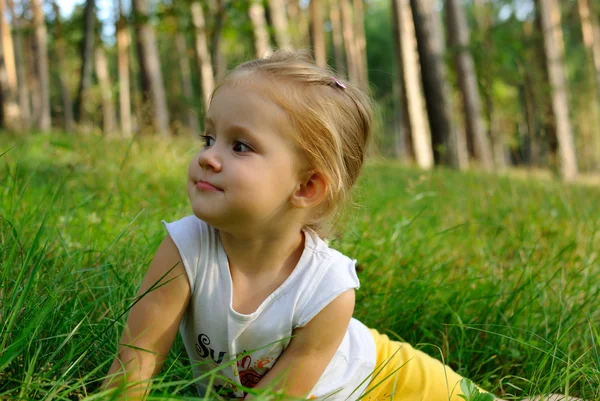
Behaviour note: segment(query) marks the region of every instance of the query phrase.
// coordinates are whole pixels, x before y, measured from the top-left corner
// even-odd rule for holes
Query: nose
[[[201,150],[198,156],[198,163],[201,168],[216,171],[216,172],[220,171],[222,167],[222,163],[217,153],[214,145],[209,148],[204,148],[206,149]]]

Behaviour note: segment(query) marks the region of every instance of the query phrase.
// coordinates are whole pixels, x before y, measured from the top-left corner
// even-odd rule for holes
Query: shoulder
[[[212,227],[205,222],[199,219],[194,214],[169,223],[163,220],[163,223],[174,245],[177,249],[186,272],[191,286],[195,288],[196,279],[199,271],[211,260],[216,260],[218,245],[218,232]]]
[[[310,245],[317,256],[315,259],[316,265],[314,268],[318,277],[320,277],[320,281],[328,281],[332,280],[358,289],[360,285],[356,271],[356,260],[349,257],[337,250],[331,247],[314,232],[307,232],[311,239]]]
[[[350,289],[338,295],[325,306],[303,326],[299,327],[294,330],[294,336],[299,337],[295,345],[301,349],[317,349],[325,342],[324,339],[336,339],[336,349],[346,332],[354,310],[355,302],[355,293],[354,289]]]
[[[141,291],[144,294],[151,293],[156,295],[149,299],[161,299],[165,298],[172,299],[178,298],[187,301],[189,294],[189,283],[182,261],[180,254],[170,235],[166,235],[156,251],[142,284]]]
[[[216,230],[205,222],[193,215],[189,215],[172,222],[167,222],[163,219],[162,222],[172,239],[182,254],[187,254],[191,251],[196,250],[203,244],[214,244],[218,235]]]
[[[331,248],[324,241],[312,235],[310,246],[314,247],[310,265],[305,274],[307,281],[302,296],[302,300],[299,304],[295,327],[302,327],[306,325],[320,312],[326,307],[330,306],[339,312],[338,308],[344,308],[351,301],[350,309],[354,308],[354,290],[359,288],[360,284],[355,269],[356,261]]]

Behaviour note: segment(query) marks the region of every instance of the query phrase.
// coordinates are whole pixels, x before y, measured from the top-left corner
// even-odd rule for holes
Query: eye
[[[204,142],[204,147],[209,147],[213,145],[215,140],[214,139],[214,138],[208,135],[200,135],[200,139]]]
[[[250,152],[254,150],[247,144],[239,141],[235,141],[233,147],[233,151],[241,153]]]

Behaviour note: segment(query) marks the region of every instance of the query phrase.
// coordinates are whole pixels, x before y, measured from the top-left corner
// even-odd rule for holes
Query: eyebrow
[[[245,138],[249,139],[253,141],[257,141],[259,139],[258,138],[254,132],[250,129],[242,125],[235,124],[231,124],[228,128],[227,132],[231,134],[238,135]]]
[[[258,138],[254,132],[250,129],[243,125],[235,124],[231,124],[228,128],[227,133],[231,133],[245,137],[254,140],[258,140]],[[215,126],[213,120],[208,117],[205,120],[205,125],[213,127]]]

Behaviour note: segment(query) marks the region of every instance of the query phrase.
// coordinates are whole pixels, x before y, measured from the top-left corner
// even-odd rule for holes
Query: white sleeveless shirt
[[[193,215],[171,223],[163,223],[178,249],[191,285],[191,299],[180,323],[180,331],[191,362],[200,395],[205,395],[210,381],[214,390],[233,398],[243,397],[244,393],[237,385],[253,388],[273,365],[289,343],[293,330],[306,324],[337,296],[351,288],[360,288],[355,269],[355,261],[330,248],[311,229],[305,229],[305,246],[299,262],[284,283],[265,299],[255,312],[246,315],[236,312],[232,306],[232,283],[227,256],[221,243],[218,231]],[[365,325],[352,318],[340,347],[309,396],[333,400],[356,400],[370,383],[370,376],[376,364],[375,341]],[[216,372],[215,379],[211,379],[211,372]]]

